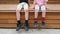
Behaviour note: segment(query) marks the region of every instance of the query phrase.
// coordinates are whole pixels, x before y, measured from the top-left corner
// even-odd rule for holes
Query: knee
[[[35,12],[38,12],[39,10],[40,9],[35,9]]]
[[[16,12],[20,12],[20,9],[16,9]]]
[[[28,9],[24,9],[25,12],[28,12]]]
[[[44,8],[41,9],[42,12],[46,12],[46,8],[42,9]]]
[[[41,9],[42,12],[46,12],[46,7],[44,6],[42,6]]]
[[[46,10],[41,10],[42,12],[46,12]]]

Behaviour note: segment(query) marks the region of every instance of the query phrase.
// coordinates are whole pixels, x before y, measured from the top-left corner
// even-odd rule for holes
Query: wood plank
[[[8,19],[8,13],[0,13],[0,19]]]
[[[17,24],[16,19],[16,13],[14,12],[7,12],[3,13],[5,12],[0,12],[0,27],[9,27],[7,28],[11,27],[14,28],[12,27],[16,27],[16,22]],[[47,12],[46,23],[45,28],[60,28],[60,12]],[[34,28],[34,24],[33,26],[34,20],[34,12],[30,12],[29,17],[29,25],[30,23],[29,27]],[[22,25],[24,22],[24,12],[21,12],[21,19]],[[40,16],[41,18],[41,13],[39,11],[39,18],[38,16],[39,20],[38,18],[38,23],[41,23],[41,22],[40,18],[41,20]],[[41,24],[39,24],[37,28],[41,27],[39,25]],[[21,26],[23,27],[25,25]]]
[[[46,23],[45,28],[60,28],[60,24],[47,24]],[[16,27],[16,24],[0,24],[0,27],[4,27],[7,28],[11,27],[12,28]],[[34,25],[33,24],[29,24],[29,28],[34,28]],[[39,27],[42,25],[38,24],[37,28],[41,28]],[[21,26],[24,27],[24,25]]]
[[[48,0],[48,4],[60,4],[60,0]],[[30,0],[31,5],[32,4],[34,0]]]
[[[15,19],[16,21],[16,13],[11,13],[13,12],[9,13],[10,12],[6,13],[0,13],[0,19]],[[53,13],[51,12],[50,14],[50,12],[46,14],[46,19],[60,19],[60,13]],[[29,20],[32,19],[34,19],[34,13],[33,12],[29,14]],[[25,17],[24,13],[25,12],[21,13],[21,19],[25,19]],[[38,18],[39,19],[41,19],[41,13],[39,13]]]
[[[60,20],[47,20],[44,22],[51,24],[49,23],[55,24],[59,23],[60,25]],[[8,20],[8,23],[13,24],[13,23],[17,23],[17,20]],[[29,24],[32,23],[34,23],[34,20],[29,20]],[[37,20],[38,23],[41,23],[41,20]],[[21,23],[24,23],[24,20],[21,20]]]
[[[18,0],[0,0],[0,4],[17,4],[18,2]]]
[[[0,4],[15,4],[19,3],[19,0],[0,0]],[[60,0],[54,0],[49,0],[48,4],[49,3],[51,3],[51,2],[49,1],[56,1],[54,2],[52,2],[53,3],[55,4],[55,2],[58,1],[59,3]],[[31,3],[35,0],[30,0],[30,4]]]
[[[0,20],[0,23],[5,24],[3,23],[8,23],[8,20],[4,19],[6,20]]]
[[[46,20],[46,24],[47,23],[51,24],[50,23],[54,24],[58,24],[59,23],[60,25],[60,20]],[[29,20],[29,23],[34,23],[34,20]],[[40,22],[41,24],[41,20],[37,20],[39,24]],[[22,23],[24,23],[24,20],[22,20]]]
[[[8,20],[8,23],[11,24],[17,23],[17,20]]]
[[[48,28],[60,28],[60,24],[46,24],[45,27]]]
[[[0,10],[0,12],[17,12],[14,10]],[[48,10],[45,12],[60,12],[60,10]],[[34,12],[34,9],[29,9],[29,12]],[[25,12],[23,10],[20,12]],[[39,12],[41,12],[40,10]]]
[[[3,10],[1,11],[2,13],[4,9],[5,12],[5,10],[9,10],[6,12],[10,12],[8,11],[13,10],[11,12],[14,10],[15,13],[16,11],[15,12],[17,4],[0,4],[0,10]],[[60,4],[47,4],[46,7],[47,5],[47,10],[56,10],[60,10]],[[27,9],[31,12],[32,11],[34,11],[34,7],[33,4],[30,4],[30,7]],[[48,11],[50,12],[52,11]],[[55,6],[57,7],[54,7]],[[55,12],[56,11],[54,11],[54,12]]]
[[[8,19],[16,19],[16,13],[9,13],[8,15]]]
[[[16,24],[0,24],[0,27],[6,27],[7,28],[12,27],[16,27]]]

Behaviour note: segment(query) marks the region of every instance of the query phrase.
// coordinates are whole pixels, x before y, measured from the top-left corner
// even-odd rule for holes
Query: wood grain
[[[16,29],[16,24],[17,22],[16,17],[16,13],[14,12],[0,12],[0,27],[4,27],[8,28],[12,27],[11,28],[15,27]],[[46,17],[46,23],[45,28],[60,28],[60,12],[56,12],[58,11],[54,12],[50,11],[52,12],[47,12]],[[34,28],[34,12],[29,12],[29,26],[30,28]],[[41,24],[41,12],[39,12],[38,18],[37,22],[38,20],[38,27],[36,28],[40,28]],[[24,20],[25,20],[24,16],[24,12],[21,12],[21,17],[22,27],[24,27]]]
[[[15,4],[19,3],[19,0],[0,0],[0,4]],[[60,0],[48,0],[50,1],[47,3],[51,4],[55,4],[56,2],[56,4],[60,3],[59,1],[60,1]],[[30,0],[30,3],[33,3],[34,0]],[[53,1],[53,2],[52,3],[52,1]]]
[[[46,28],[60,28],[60,24],[47,24],[43,27]],[[2,27],[9,28],[16,28],[16,24],[0,24],[0,27],[4,28]],[[29,28],[34,28],[34,25],[33,24],[29,24]],[[41,26],[41,24],[38,24],[37,28],[40,28]],[[24,27],[24,25],[21,26]]]

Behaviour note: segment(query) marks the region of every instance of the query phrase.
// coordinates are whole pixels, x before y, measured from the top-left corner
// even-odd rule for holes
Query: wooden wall
[[[0,12],[0,27],[7,27],[7,28],[11,27],[9,28],[13,27],[11,28],[16,27],[16,22],[17,24],[16,20],[17,22],[16,17],[16,13],[14,12]],[[47,12],[46,19],[46,23],[45,28],[60,28],[60,12]],[[34,24],[33,26],[34,20],[34,12],[30,12],[29,17],[29,26],[30,28],[34,28]],[[22,28],[24,25],[23,26],[24,23],[24,19],[25,21],[24,16],[24,12],[21,12],[21,16]],[[41,13],[39,11],[38,22],[38,29],[40,27],[41,19]]]
[[[11,27],[13,28],[16,27],[17,20],[16,19],[16,13],[14,12],[1,12],[0,10],[0,27],[12,28]],[[58,10],[56,12],[50,11],[52,12],[47,12],[46,19],[46,23],[45,28],[60,28],[60,12],[57,12]],[[29,17],[29,26],[30,28],[34,28],[34,24],[33,26],[34,20],[34,12],[30,12]],[[0,4],[17,4],[19,1],[20,0],[0,0]],[[60,0],[49,0],[48,4],[60,4]],[[24,19],[25,21],[24,16],[24,12],[21,12],[21,16],[22,28],[24,25],[23,26],[24,23]],[[39,11],[38,24],[38,29],[40,27],[41,19],[41,13]],[[33,1],[34,0],[31,0],[31,4]],[[4,11],[4,10],[3,9],[3,11]],[[8,10],[7,9],[7,11],[8,11]],[[10,9],[10,11],[11,11],[11,10]]]
[[[19,0],[0,0],[0,4],[15,4],[19,3]],[[60,4],[60,0],[49,0],[48,4]],[[31,4],[33,1],[34,0],[31,0]]]

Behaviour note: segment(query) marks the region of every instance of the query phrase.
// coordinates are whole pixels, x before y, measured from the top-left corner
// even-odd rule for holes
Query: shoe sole
[[[22,28],[18,27],[17,26],[16,31],[18,31]]]

